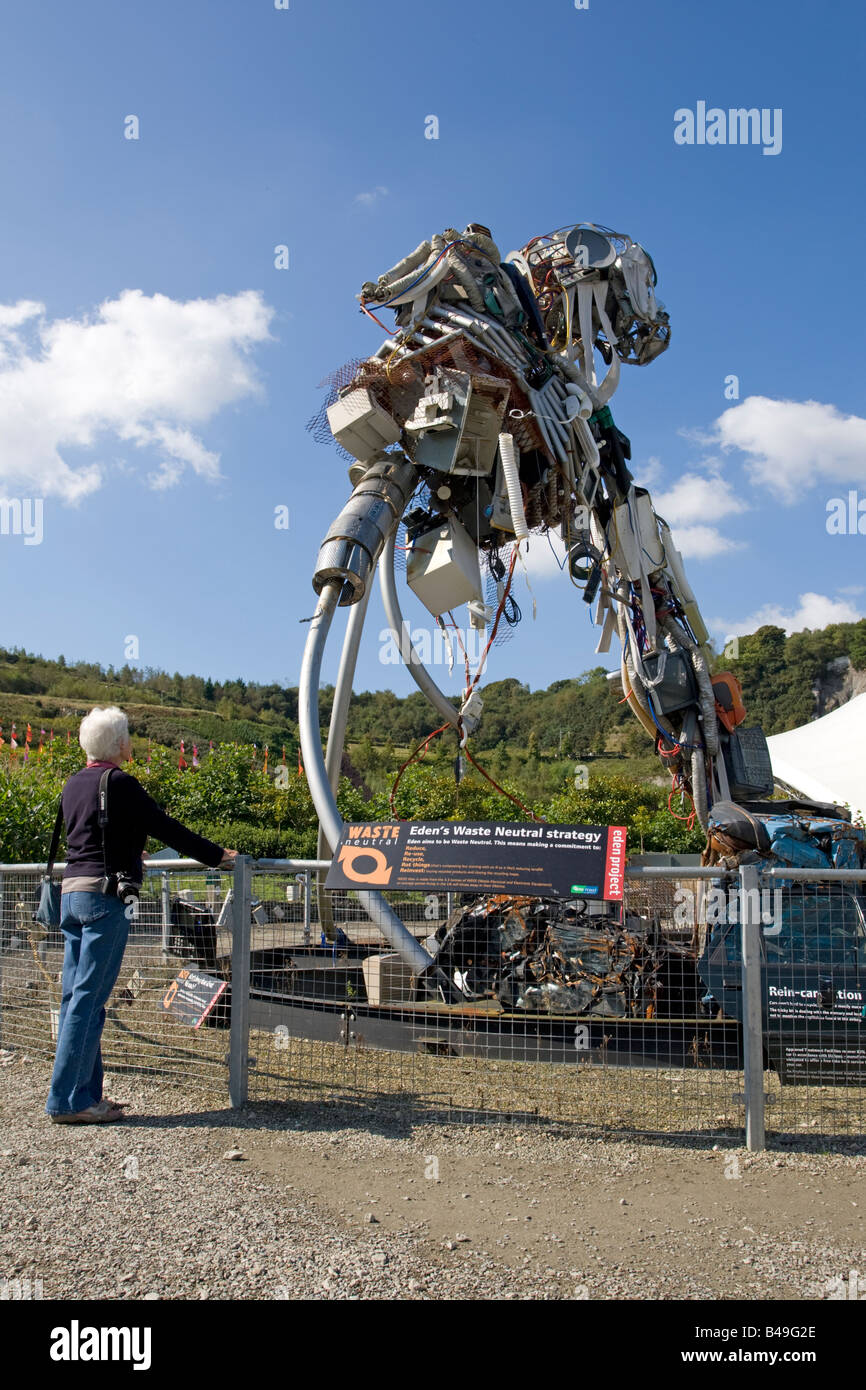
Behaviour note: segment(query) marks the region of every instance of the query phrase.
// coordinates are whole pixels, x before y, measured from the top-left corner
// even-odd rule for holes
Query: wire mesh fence
[[[181,1079],[231,1096],[232,1102],[333,1100],[369,1107],[408,1106],[418,1118],[576,1125],[588,1131],[714,1136],[763,1146],[764,1115],[770,1132],[830,1141],[862,1137],[866,1091],[866,873],[816,876],[632,869],[622,905],[508,898],[471,899],[436,893],[391,893],[387,899],[436,964],[421,978],[387,945],[353,893],[323,893],[313,863],[239,860],[234,876],[169,862],[150,865],[117,986],[109,1002],[102,1050],[107,1068]],[[7,866],[0,874],[0,1048],[50,1057],[54,1052],[63,952],[62,934],[33,921],[39,872]],[[200,1022],[165,1007],[175,980],[189,970],[223,989]]]
[[[777,869],[759,879],[760,909],[762,918],[764,1035],[766,1059],[767,1125],[773,1131],[832,1138],[841,1135],[860,1139],[866,1132],[866,933],[863,926],[866,903],[866,871],[825,877],[801,876],[794,871]],[[717,953],[731,949],[722,937]]]
[[[117,984],[107,1005],[102,1050],[105,1067],[115,1072],[131,1071],[184,1080],[224,1092],[228,1081],[229,1001],[220,1000],[198,1029],[185,1026],[163,1005],[166,994],[179,971],[187,964],[231,979],[232,916],[221,909],[232,886],[232,875],[198,869],[167,872],[159,869],[146,874]],[[61,1000],[64,940],[61,928],[44,928],[34,917],[41,873],[12,867],[0,872],[0,1049],[50,1058],[54,1055]]]
[[[439,964],[439,979],[420,980],[381,939],[352,894],[333,894],[334,931],[299,951],[297,929],[270,920],[266,945],[251,952],[249,1095],[255,1099],[286,1100],[325,1094],[377,1106],[410,1101],[419,1112],[469,1120],[533,1120],[586,1126],[591,1129],[678,1133],[737,1132],[743,1125],[741,1046],[736,1021],[714,1017],[695,969],[695,924],[676,911],[676,881],[641,881],[631,886],[623,908],[510,899],[460,902],[443,893],[387,894],[387,900]],[[253,899],[281,896],[274,877],[252,873]],[[444,997],[443,982],[456,985],[461,997]]]

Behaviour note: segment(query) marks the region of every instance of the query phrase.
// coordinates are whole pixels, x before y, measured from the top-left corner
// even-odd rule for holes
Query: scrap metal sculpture
[[[503,259],[488,229],[477,224],[436,234],[358,294],[364,313],[393,309],[397,328],[374,355],[336,376],[326,409],[329,433],[352,460],[349,473],[354,490],[321,545],[312,583],[320,599],[309,632],[301,677],[300,730],[307,775],[325,841],[333,850],[343,829],[336,802],[349,699],[370,587],[378,567],[387,619],[406,667],[437,712],[465,743],[482,717],[482,701],[469,670],[461,705],[452,704],[420,659],[403,618],[395,573],[395,541],[401,522],[407,533],[407,585],[443,628],[457,607],[468,604],[470,625],[494,636],[508,607],[521,548],[531,534],[556,531],[566,550],[565,574],[594,611],[602,654],[619,638],[623,695],[705,830],[713,803],[737,794],[768,795],[773,785],[760,731],[738,731],[744,713],[734,677],[711,677],[707,631],[668,526],[629,472],[630,442],[615,424],[609,407],[624,363],[646,365],[670,345],[669,317],[656,295],[656,273],[651,258],[632,238],[588,222],[539,236]],[[336,607],[351,607],[325,755],[319,734],[318,683],[323,648]],[[387,938],[420,975],[434,962],[378,893],[358,895]]]

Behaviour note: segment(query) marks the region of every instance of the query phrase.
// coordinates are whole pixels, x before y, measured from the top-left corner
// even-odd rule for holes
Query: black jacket
[[[106,833],[109,872],[123,871],[139,882],[142,876],[141,854],[148,836],[152,836],[184,855],[215,868],[225,851],[214,843],[190,830],[164,812],[134,777],[118,768],[111,772],[108,784],[108,822]],[[103,872],[102,833],[98,823],[98,787],[105,763],[82,769],[67,780],[62,793],[62,809],[67,832],[67,864],[64,877],[101,876]]]

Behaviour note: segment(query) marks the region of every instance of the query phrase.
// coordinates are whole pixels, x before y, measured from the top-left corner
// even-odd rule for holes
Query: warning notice
[[[768,1045],[770,1054],[785,1083],[817,1081],[841,1085],[863,1084],[866,1080],[866,1046],[841,1038],[811,1043],[803,1041],[789,1042],[772,1039]]]
[[[829,1026],[838,1023],[858,1023],[864,1018],[864,1002],[863,991],[858,987],[835,987],[828,981],[825,987],[807,987],[798,988],[772,984],[768,985],[768,1005],[767,1016],[769,1024],[791,1020],[813,1022]]]
[[[863,1035],[864,1010],[864,989],[856,978],[832,979],[809,972],[810,977],[794,983],[772,982],[768,984],[765,1023],[768,1051],[783,1080],[788,1083],[824,1082],[838,1085],[862,1084],[866,1079],[866,1040]]]
[[[210,1012],[227,987],[227,982],[202,972],[183,968],[170,984],[163,998],[163,1009],[188,1026],[198,1028]]]
[[[325,884],[328,889],[401,889],[520,894],[545,897],[591,897],[612,901],[622,900],[627,838],[626,827],[482,822],[411,822],[346,825]]]

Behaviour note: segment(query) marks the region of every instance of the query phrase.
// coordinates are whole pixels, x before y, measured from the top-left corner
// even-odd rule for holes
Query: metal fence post
[[[743,1005],[742,1010],[746,1145],[749,1152],[762,1151],[765,1147],[764,1049],[761,931],[761,910],[758,866],[754,865],[740,866],[739,881]]]
[[[2,1045],[4,1026],[4,1003],[3,980],[3,968],[2,953],[6,945],[6,927],[4,909],[4,895],[5,875],[0,874],[0,1045]]]
[[[161,875],[161,946],[163,958],[167,960],[170,952],[171,922],[171,891],[170,876],[167,871],[163,871]]]
[[[251,860],[249,856],[237,855],[233,875],[231,1015],[229,1069],[229,1090],[231,1107],[238,1108],[247,1104],[249,1061],[249,1002],[252,893],[251,888]]]
[[[304,903],[303,932],[303,943],[306,948],[311,945],[311,917],[312,905],[311,901],[312,885],[312,878],[310,870],[305,870],[300,877],[303,883]]]

